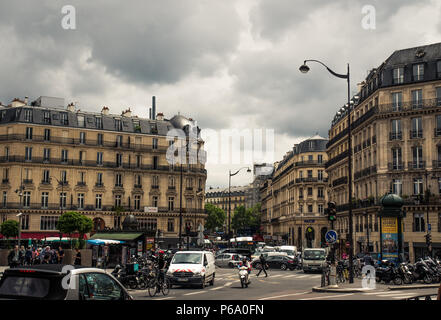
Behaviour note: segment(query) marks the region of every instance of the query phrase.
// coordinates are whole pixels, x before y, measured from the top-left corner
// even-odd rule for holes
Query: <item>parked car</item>
[[[0,283],[0,299],[43,300],[133,300],[133,298],[119,281],[111,275],[107,273],[102,269],[92,268],[87,268],[76,266],[71,270],[67,271],[62,268],[66,265],[50,264],[6,269]]]
[[[279,256],[283,255],[284,256],[288,256],[286,252],[263,252],[256,254],[252,255],[252,262],[253,262],[260,259],[260,255],[262,254],[266,260],[269,256]]]
[[[180,251],[174,254],[167,272],[167,277],[169,278],[171,285],[198,285],[203,289],[207,283],[214,286],[215,274],[215,259],[213,253],[208,251]]]
[[[224,250],[221,252],[219,252],[215,255],[217,256],[220,254],[232,253],[239,254],[245,256],[249,258],[251,258],[252,253],[251,249],[245,248],[228,248]]]
[[[220,255],[216,256],[215,263],[217,266],[222,267],[228,267],[232,268],[236,266],[242,261],[243,257],[243,256],[238,254],[232,253],[225,253]]]
[[[277,269],[286,270],[288,269],[293,270],[296,268],[296,261],[290,258],[285,254],[286,255],[269,255],[266,259],[267,264],[269,268],[273,268]],[[253,268],[260,269],[261,265],[260,264],[260,260],[257,259],[252,262],[252,266]]]

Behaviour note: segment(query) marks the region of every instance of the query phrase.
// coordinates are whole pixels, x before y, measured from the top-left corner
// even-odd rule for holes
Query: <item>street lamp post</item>
[[[348,144],[348,182],[349,204],[349,282],[352,283],[354,282],[353,275],[353,227],[352,204],[352,176],[351,155],[352,151],[351,144],[351,122],[350,113],[351,109],[350,86],[350,71],[349,62],[347,65],[347,74],[341,74],[337,73],[332,70],[322,62],[318,60],[305,60],[303,65],[299,69],[302,73],[306,73],[311,69],[305,64],[308,62],[316,62],[322,65],[333,75],[338,78],[347,79],[347,96],[348,100],[347,104],[348,118],[348,136],[347,140]]]
[[[59,180],[55,177],[54,176],[50,176],[50,178],[54,178],[58,183],[60,186],[61,184],[61,192],[64,198],[64,182],[63,182]],[[60,213],[61,217],[63,214],[63,210],[64,204],[61,199],[62,199],[60,196]],[[60,239],[60,243],[59,245],[61,248],[62,242],[62,234],[60,231],[59,235]]]
[[[232,174],[230,169],[229,171],[229,181],[228,206],[228,247],[230,247],[230,225],[231,207],[231,177],[239,173],[241,170],[246,168],[248,173],[251,172],[250,168],[248,167],[242,167],[234,173]]]
[[[20,212],[15,216],[19,217],[19,221],[18,236],[18,244],[20,248],[21,236],[21,231],[22,221],[22,217],[23,213],[21,212]]]

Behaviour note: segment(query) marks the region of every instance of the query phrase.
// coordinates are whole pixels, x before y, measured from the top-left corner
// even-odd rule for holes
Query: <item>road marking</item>
[[[170,299],[174,299],[177,297],[165,297],[167,298],[163,298],[155,299],[156,300],[165,300]]]
[[[345,296],[354,295],[354,293],[349,293],[345,294],[336,295],[328,296],[324,296],[311,298],[299,299],[302,300],[312,300],[321,299],[334,298],[341,297]]]
[[[224,284],[224,286],[228,286],[232,284],[234,282],[228,282]]]
[[[411,293],[407,292],[408,293],[395,294],[397,293],[381,294],[377,295],[380,297],[395,297],[406,296],[410,296],[408,295],[412,296],[416,295],[415,293]]]
[[[307,275],[304,275],[296,277],[298,279],[300,279],[305,278],[310,276]]]
[[[218,287],[210,289],[209,288],[210,291],[222,289],[224,287],[220,286],[222,287]]]
[[[287,275],[289,276],[284,276],[284,278],[287,278],[296,277],[296,275]]]
[[[283,276],[281,275],[273,275],[272,278],[279,277]]]
[[[195,292],[184,294],[185,295],[193,295],[197,294],[204,293],[204,291],[197,291],[199,292]]]
[[[260,300],[264,300],[275,299],[283,297],[292,296],[300,295],[309,293],[309,291],[305,292],[299,293],[288,294],[276,296],[274,296],[263,298],[257,299]]]

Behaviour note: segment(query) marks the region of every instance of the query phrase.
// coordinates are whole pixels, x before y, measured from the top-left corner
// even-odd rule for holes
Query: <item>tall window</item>
[[[60,172],[60,178],[61,178],[60,180],[62,184],[66,184],[67,182],[67,172],[63,170],[63,171]]]
[[[324,209],[323,205],[319,204],[318,206],[318,210],[319,214],[323,214],[324,213]]]
[[[317,194],[318,198],[323,198],[324,196],[324,189],[320,187],[318,188],[318,192]]]
[[[81,144],[85,144],[86,142],[86,133],[84,132],[80,132],[80,142]]]
[[[152,199],[152,207],[158,207],[158,196],[153,196]]]
[[[136,210],[140,210],[140,206],[141,196],[139,195],[135,195],[134,198],[134,209]]]
[[[318,163],[322,163],[323,161],[323,155],[318,155]]]
[[[103,134],[99,133],[98,135],[97,133],[97,143],[98,145],[102,145],[103,143]]]
[[[67,194],[66,192],[61,192],[60,195],[60,208],[66,208]]]
[[[121,135],[117,135],[119,136],[116,136],[116,146],[118,147],[122,147],[123,143],[123,137]]]
[[[24,109],[24,121],[28,122],[32,122],[33,120],[33,114],[31,109]]]
[[[158,149],[158,140],[157,138],[153,138],[152,141],[152,147],[154,150]]]
[[[85,119],[84,115],[77,115],[78,126],[81,127],[85,127]]]
[[[424,214],[422,213],[414,213],[413,216],[413,231],[416,232],[425,232],[425,227]]]
[[[42,192],[41,197],[41,207],[44,208],[48,208],[49,198],[49,193],[47,192]]]
[[[142,176],[140,175],[135,175],[135,185],[139,187],[143,186],[142,185]]]
[[[412,107],[413,109],[417,109],[422,108],[423,104],[422,95],[422,90],[420,89],[416,90],[412,90],[411,92],[412,96]]]
[[[156,189],[159,185],[159,180],[158,176],[153,176],[152,179],[152,187],[156,187]]]
[[[50,129],[45,129],[44,132],[44,141],[50,141],[51,136],[50,133],[51,133]]]
[[[401,148],[393,148],[392,151],[392,161],[393,169],[395,170],[402,169],[402,157]]]
[[[174,219],[168,219],[167,226],[167,231],[170,232],[174,232]]]
[[[97,165],[103,165],[103,152],[97,152]]]
[[[7,191],[3,191],[2,204],[3,207],[5,208],[7,205]]]
[[[32,147],[25,147],[25,160],[28,161],[32,161]]]
[[[122,182],[122,175],[118,173],[117,175],[116,173],[115,180],[115,186],[120,187],[124,186],[123,185]]]
[[[122,131],[122,124],[121,119],[115,119],[115,130],[120,131]]]
[[[402,139],[401,124],[401,120],[399,119],[395,119],[391,120],[391,134],[390,139],[392,140],[396,140],[396,139],[400,140]]]
[[[31,192],[29,191],[25,191],[23,194],[23,206],[26,207],[30,207],[31,203]]]
[[[422,157],[422,146],[417,146],[412,148],[413,160],[412,166],[415,168],[420,169],[424,167],[424,165]]]
[[[115,195],[115,203],[114,201],[115,208],[118,207],[122,206],[121,205],[121,195]]]
[[[168,202],[168,209],[169,211],[173,211],[174,209],[174,197],[169,197]]]
[[[50,149],[48,148],[44,148],[43,153],[43,160],[46,161],[50,161]]]
[[[57,225],[59,218],[58,216],[41,216],[40,221],[40,230],[57,230]]]
[[[402,103],[402,92],[394,92],[396,93],[392,93],[392,111],[401,111]]]
[[[299,188],[299,199],[303,199],[303,188]]]
[[[420,117],[415,117],[417,118],[412,118],[411,123],[411,138],[422,138],[423,133],[422,122],[422,118]]]
[[[101,186],[103,183],[102,177],[103,179],[103,173],[97,173],[97,185]]]
[[[423,183],[422,178],[414,178],[413,181],[413,189],[414,195],[418,195],[423,193]]]
[[[85,157],[84,154],[86,153],[83,151],[79,151],[79,164],[82,165],[83,163],[83,161]]]
[[[153,156],[153,169],[158,169],[158,158],[157,156]]]
[[[102,194],[96,194],[96,199],[95,208],[98,209],[102,209]]]
[[[33,128],[31,127],[26,127],[26,139],[31,140],[32,140],[33,136]]]
[[[393,71],[393,84],[400,84],[404,83],[404,68],[402,67],[398,67],[400,68],[394,68]]]
[[[78,209],[84,209],[84,193],[78,193],[77,201],[78,205]]]
[[[48,170],[44,170],[43,172],[42,183],[49,183],[50,181],[50,171]]]
[[[312,170],[307,170],[307,176],[308,178],[312,178],[313,174]]]
[[[136,155],[136,167],[139,168],[141,167],[141,162],[142,164],[141,159],[141,155]]]
[[[437,115],[436,117],[436,121],[435,136],[440,136],[441,134],[441,115]]]
[[[68,150],[64,150],[64,148],[61,152],[61,162],[67,162],[68,160]]]
[[[117,167],[121,167],[122,165],[122,154],[116,154],[116,165]]]
[[[51,123],[50,112],[51,111],[44,111],[43,116],[43,122],[49,124]]]
[[[393,195],[394,194],[401,196],[402,192],[402,181],[399,179],[393,179],[392,188]]]
[[[424,79],[424,64],[415,64],[417,65],[413,65],[413,71],[412,76],[413,74],[413,80],[415,81],[419,81]]]

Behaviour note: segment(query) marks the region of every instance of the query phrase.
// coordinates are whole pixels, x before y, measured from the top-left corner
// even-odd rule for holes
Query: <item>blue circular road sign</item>
[[[338,238],[337,232],[334,230],[330,230],[325,234],[325,238],[327,242],[331,244],[336,242]]]

